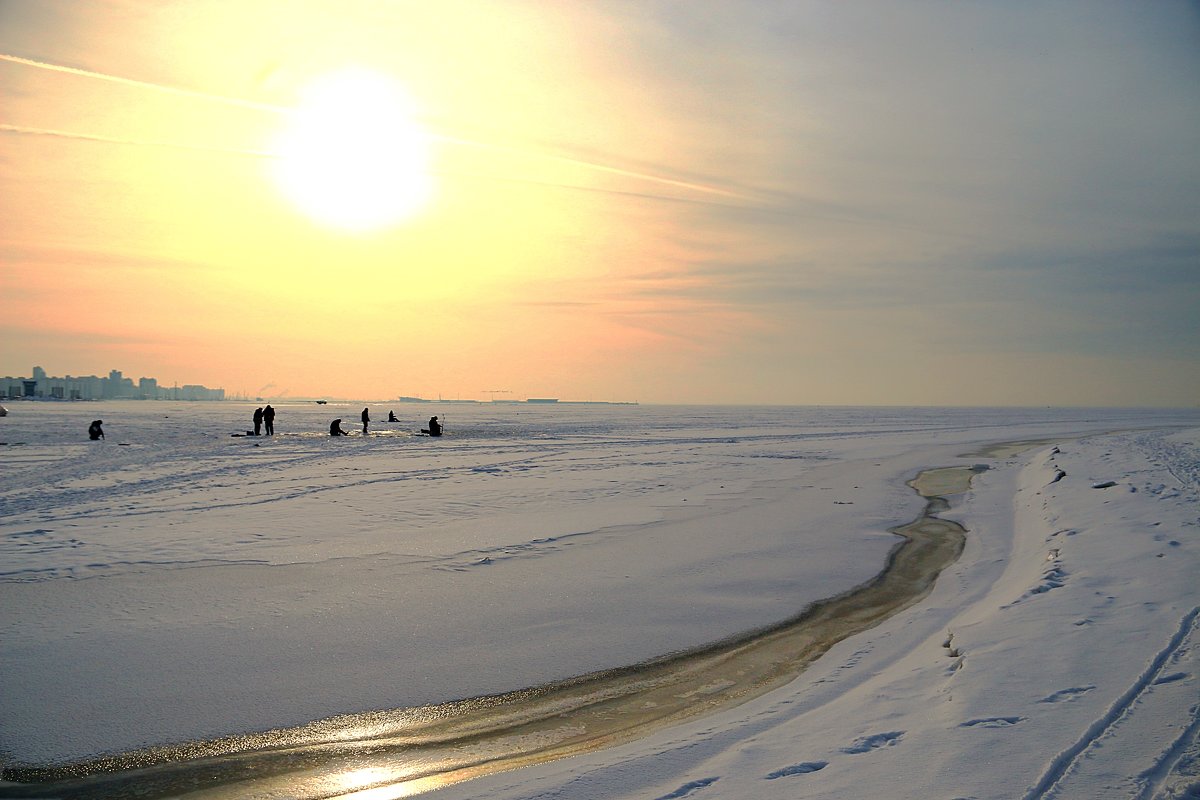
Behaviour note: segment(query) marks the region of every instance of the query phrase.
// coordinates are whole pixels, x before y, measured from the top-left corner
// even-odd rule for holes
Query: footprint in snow
[[[678,800],[685,797],[698,790],[706,787],[717,781],[717,776],[688,782],[672,792],[655,799],[658,800]]]
[[[972,727],[999,728],[1010,727],[1023,721],[1027,718],[1019,716],[1007,716],[1005,717],[995,717],[979,718],[960,723],[959,727]]]
[[[822,761],[816,761],[814,762],[804,762],[777,770],[766,775],[764,779],[772,780],[784,777],[802,774],[808,774],[822,769],[828,765],[828,762]]]
[[[1066,570],[1056,566],[1046,571],[1043,576],[1045,582],[1031,590],[1034,593],[1043,593],[1052,589],[1062,587],[1068,574]]]
[[[841,752],[849,754],[865,753],[879,748],[896,744],[904,736],[905,731],[894,731],[870,735],[857,739],[851,745],[841,748]]]
[[[1037,702],[1044,703],[1053,703],[1068,702],[1073,700],[1082,695],[1095,689],[1094,685],[1079,687],[1074,687],[1058,691],[1042,699]]]

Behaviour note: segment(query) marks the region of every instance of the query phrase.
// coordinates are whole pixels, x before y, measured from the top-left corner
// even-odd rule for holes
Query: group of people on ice
[[[257,436],[262,435],[264,426],[266,436],[272,436],[274,432],[275,409],[269,405],[255,409],[252,416],[253,432],[247,431],[247,435]],[[422,434],[433,436],[442,436],[442,427],[437,416],[432,416],[428,423],[428,427],[421,430]],[[103,420],[95,420],[90,425],[88,429],[89,438],[94,441],[104,439],[104,433],[102,426]],[[341,426],[342,419],[338,418],[330,423],[329,432],[331,436],[339,436],[350,435]],[[370,421],[369,408],[364,408],[361,414],[362,428],[363,435],[367,435]],[[388,422],[399,422],[394,413],[389,410]]]
[[[428,427],[422,429],[421,433],[431,436],[442,436],[442,427],[436,415],[429,420]],[[342,418],[337,418],[330,423],[329,432],[330,436],[343,436],[350,434],[341,427]],[[361,414],[363,436],[368,434],[370,421],[369,408],[364,408]],[[393,412],[389,411],[388,422],[399,422]]]

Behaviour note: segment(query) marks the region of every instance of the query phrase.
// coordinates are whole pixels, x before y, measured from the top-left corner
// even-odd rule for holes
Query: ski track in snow
[[[1064,786],[1081,760],[1086,757],[1089,751],[1103,747],[1105,739],[1114,735],[1118,728],[1138,711],[1138,707],[1156,687],[1162,685],[1160,679],[1173,658],[1192,644],[1191,640],[1197,629],[1197,619],[1200,615],[1200,606],[1189,612],[1180,623],[1178,628],[1164,648],[1156,654],[1146,669],[1084,733],[1075,743],[1051,760],[1048,768],[1025,796],[1026,800],[1057,797],[1068,788]]]

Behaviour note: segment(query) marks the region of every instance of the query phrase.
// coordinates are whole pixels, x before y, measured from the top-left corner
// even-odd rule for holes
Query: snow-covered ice
[[[915,518],[924,502],[904,483],[926,467],[987,465],[944,515],[969,529],[966,550],[923,601],[868,631],[843,640],[790,684],[744,704],[608,749],[442,788],[442,797],[550,798],[785,797],[1194,797],[1200,790],[1196,570],[1200,548],[1200,411],[1143,410],[782,408],[470,405],[394,406],[405,424],[376,423],[377,436],[325,436],[331,418],[356,419],[361,406],[282,405],[274,437],[241,437],[253,405],[131,403],[13,403],[0,428],[0,758],[7,767],[71,762],[151,746],[296,725],[331,715],[428,704],[518,689],[697,646],[786,618],[879,572],[896,538],[887,529]],[[410,435],[434,412],[448,418],[442,440]],[[987,453],[986,444],[1037,440],[1019,452]],[[108,439],[86,442],[87,422],[103,417]]]

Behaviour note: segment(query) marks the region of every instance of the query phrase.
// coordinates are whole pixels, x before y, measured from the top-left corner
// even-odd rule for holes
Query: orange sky
[[[742,4],[200,2],[17,2],[0,4],[0,328],[0,374],[106,374],[109,369],[240,392],[384,399],[402,395],[482,397],[495,388],[526,396],[663,402],[1192,405],[1200,392],[1197,271],[1200,102],[1181,74],[1195,75],[1197,21],[1184,5],[1163,4],[1131,29],[1124,6],[1101,6],[1083,23],[1062,11],[927,7],[899,17],[826,3],[765,5],[749,16]],[[313,83],[350,69],[377,77],[402,97],[405,123],[377,117],[386,101],[345,82],[319,118],[336,118],[291,162],[280,158],[300,127]],[[429,196],[413,211],[376,225],[374,212],[426,180]],[[281,163],[314,192],[326,210],[306,214],[304,198],[277,179]],[[418,167],[378,186],[393,157],[411,154]],[[382,130],[398,146],[389,154],[370,133]],[[1139,55],[1113,64],[1112,48]]]

